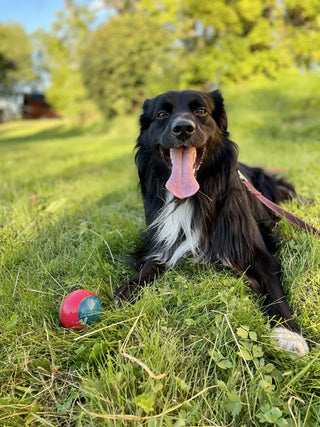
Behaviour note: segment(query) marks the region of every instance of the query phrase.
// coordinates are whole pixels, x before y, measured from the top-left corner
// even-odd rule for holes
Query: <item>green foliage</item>
[[[147,95],[152,87],[157,89],[162,86],[162,89],[166,87],[168,78],[172,81],[175,72],[170,68],[174,61],[174,56],[170,57],[170,43],[172,39],[170,31],[163,28],[152,18],[140,13],[130,14],[126,13],[112,18],[95,32],[86,47],[82,63],[82,70],[85,84],[89,94],[96,102],[107,118],[119,114],[131,113],[135,106],[140,105]]]
[[[68,2],[69,16],[60,13],[50,33],[42,36],[44,63],[51,76],[51,85],[47,93],[51,101],[66,114],[76,115],[81,119],[86,115],[94,113],[92,106],[88,100],[93,100],[106,117],[132,112],[146,98],[167,90],[191,87],[206,88],[222,84],[228,86],[246,81],[254,81],[266,77],[273,80],[283,72],[290,73],[318,68],[320,59],[320,2],[316,0],[290,0],[286,1],[270,0],[204,0],[200,2],[196,0],[160,0],[155,2],[150,0],[120,0],[115,2],[107,0],[103,3],[110,12],[108,19],[97,28],[94,22],[94,14],[78,2]]]
[[[224,406],[229,413],[234,417],[235,417],[240,414],[242,408],[242,404],[240,399],[237,393],[233,391],[229,393],[228,398],[225,402]]]
[[[8,88],[9,85],[10,87],[10,74],[16,67],[14,63],[10,60],[4,57],[4,55],[0,53],[0,84],[2,89],[4,88]]]
[[[262,406],[260,411],[257,415],[257,417],[263,425],[273,425],[281,427],[282,426],[287,426],[289,425],[287,421],[283,418],[282,417],[282,412],[279,408],[275,407],[273,407],[269,404],[266,404]]]
[[[286,2],[279,2],[275,0],[239,0],[233,3],[226,0],[221,0],[213,2],[209,0],[199,3],[194,0],[184,2],[185,15],[189,18],[188,24],[190,29],[183,41],[190,51],[185,74],[182,78],[185,85],[197,85],[210,82],[227,84],[231,82],[239,82],[245,80],[250,80],[258,76],[263,75],[273,78],[280,72],[284,70],[300,68],[308,69],[319,62],[320,48],[320,34],[317,29],[320,21],[320,3],[316,0],[312,0],[305,2],[294,0]]]
[[[153,412],[153,409],[155,404],[155,400],[153,395],[149,393],[143,393],[135,397],[135,403],[139,406],[148,414]]]
[[[18,81],[22,81],[27,82],[35,78],[32,68],[32,64],[31,57],[32,49],[29,37],[28,36],[20,25],[16,23],[4,24],[0,23],[0,89],[5,90],[9,90],[14,88]]]
[[[49,101],[64,114],[82,121],[86,116],[95,115],[95,109],[90,101],[83,83],[79,67],[82,56],[82,47],[84,42],[88,36],[90,24],[94,16],[84,7],[74,4],[72,5],[74,14],[71,17],[67,15],[65,11],[57,13],[56,19],[52,25],[51,31],[47,33],[41,30],[34,35],[37,42],[38,48],[41,53],[42,66],[45,71],[49,72],[50,78],[50,86],[46,92]]]

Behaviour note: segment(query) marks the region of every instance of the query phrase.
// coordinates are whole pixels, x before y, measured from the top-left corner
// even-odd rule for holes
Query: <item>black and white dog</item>
[[[218,90],[209,93],[187,90],[167,92],[145,102],[140,120],[140,133],[137,143],[136,160],[144,203],[147,228],[143,235],[143,246],[133,254],[138,272],[135,277],[116,291],[116,301],[132,300],[136,288],[150,284],[159,273],[176,264],[187,255],[206,263],[221,263],[239,274],[245,274],[253,290],[264,297],[264,305],[273,329],[272,333],[281,348],[302,355],[310,350],[293,319],[281,286],[281,268],[274,257],[276,245],[272,229],[277,219],[245,188],[238,175],[239,169],[255,187],[271,200],[277,203],[296,196],[293,186],[282,179],[270,175],[258,168],[251,168],[237,162],[237,145],[229,139],[226,115],[222,96]]]

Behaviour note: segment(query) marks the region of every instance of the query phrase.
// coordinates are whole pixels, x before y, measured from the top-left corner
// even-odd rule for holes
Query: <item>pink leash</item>
[[[308,232],[310,232],[320,237],[320,230],[312,226],[296,216],[282,208],[268,199],[252,185],[244,175],[238,170],[238,174],[241,180],[248,190],[254,195],[266,206],[275,213],[280,216],[288,220],[292,224]]]

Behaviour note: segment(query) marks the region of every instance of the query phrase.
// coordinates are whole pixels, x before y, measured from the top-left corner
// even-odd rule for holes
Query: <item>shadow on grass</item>
[[[86,134],[99,134],[108,132],[112,126],[111,123],[102,122],[100,126],[94,124],[87,126],[79,125],[78,127],[74,125],[69,127],[64,123],[58,123],[54,126],[48,129],[38,131],[38,132],[23,136],[15,136],[6,138],[5,133],[0,137],[0,144],[14,144],[34,142],[43,142],[50,141],[56,139],[67,139],[82,136]],[[23,122],[21,122],[21,127],[23,127]]]
[[[16,185],[20,187],[21,191],[27,191],[30,193],[37,193],[37,183],[47,183],[49,187],[53,189],[59,183],[63,182],[67,184],[81,181],[86,186],[86,178],[90,179],[95,176],[98,181],[104,178],[106,194],[110,192],[110,186],[117,185],[124,177],[128,177],[128,186],[131,182],[130,177],[136,182],[136,188],[138,188],[138,179],[134,162],[134,151],[132,150],[116,156],[111,159],[106,160],[88,161],[74,164],[70,166],[66,164],[57,171],[55,168],[48,168],[44,170],[40,167],[35,169],[31,175],[27,173],[21,175],[15,178]],[[124,194],[128,188],[124,188]],[[122,201],[120,196],[119,201]]]
[[[66,292],[70,292],[80,286],[95,288],[98,276],[109,288],[111,280],[110,270],[115,277],[118,269],[114,267],[113,256],[120,262],[120,274],[126,273],[130,266],[126,266],[124,253],[133,251],[133,243],[138,237],[136,230],[143,222],[143,208],[138,189],[138,181],[131,152],[100,164],[89,163],[70,167],[59,173],[39,175],[31,180],[27,188],[23,178],[15,183],[28,195],[24,198],[25,208],[30,219],[31,235],[26,235],[24,244],[20,244],[19,239],[12,242],[11,256],[3,258],[3,267],[13,278],[17,273],[17,267],[21,272],[21,280],[25,269],[26,278],[34,276],[34,283],[49,281],[54,293],[59,292],[56,283],[66,284]],[[62,180],[67,186],[75,182],[79,183],[76,188],[80,192],[68,208],[72,211],[66,213],[67,196],[61,198],[55,188],[59,186]],[[46,193],[37,193],[37,182],[47,182],[56,198],[46,197]],[[87,178],[91,182],[98,181],[106,183],[105,188],[97,193],[86,184]],[[9,235],[18,232],[19,226],[7,226]],[[120,282],[113,277],[114,289],[120,286]],[[109,178],[112,178],[112,183],[108,185]],[[124,180],[122,176],[129,176]],[[3,251],[10,249],[10,245]],[[45,274],[46,269],[49,273]]]

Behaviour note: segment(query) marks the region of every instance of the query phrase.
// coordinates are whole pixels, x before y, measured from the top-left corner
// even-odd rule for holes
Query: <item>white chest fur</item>
[[[148,227],[153,230],[154,238],[155,251],[152,257],[156,260],[169,266],[173,266],[186,254],[197,255],[199,250],[200,234],[200,230],[196,229],[193,218],[194,210],[192,202],[188,199],[181,203],[177,203],[176,199],[169,192],[168,194],[165,203],[158,216],[154,222]]]

